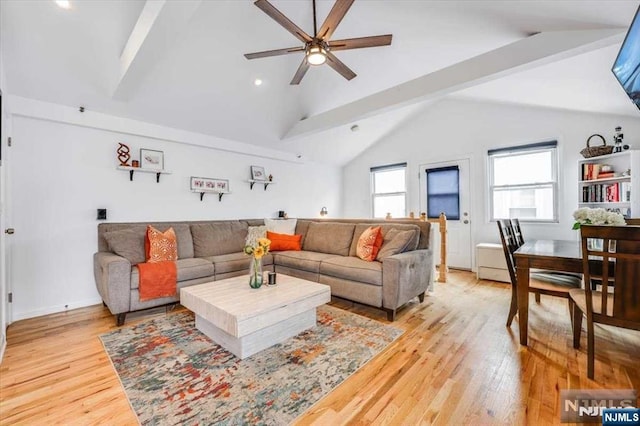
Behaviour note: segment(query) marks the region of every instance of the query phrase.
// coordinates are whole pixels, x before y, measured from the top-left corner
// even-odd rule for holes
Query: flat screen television
[[[634,104],[640,109],[640,7],[639,7],[632,22],[612,69],[613,73],[628,95]]]

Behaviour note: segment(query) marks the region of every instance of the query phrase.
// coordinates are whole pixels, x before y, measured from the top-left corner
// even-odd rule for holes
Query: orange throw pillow
[[[152,263],[167,261],[175,261],[178,259],[177,252],[177,242],[175,233],[172,226],[163,233],[156,229],[150,225],[148,225],[145,241],[145,249],[147,262]]]
[[[363,260],[368,261],[374,261],[383,242],[383,239],[380,226],[375,227],[370,227],[362,233],[358,240],[356,251],[357,256]]]
[[[300,251],[301,249],[301,243],[302,235],[294,235],[280,234],[267,231],[267,237],[271,242],[270,251],[287,251],[285,250]]]

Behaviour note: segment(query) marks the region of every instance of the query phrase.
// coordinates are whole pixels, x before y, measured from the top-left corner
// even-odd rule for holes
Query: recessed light
[[[68,0],[55,0],[55,3],[61,8],[66,9],[70,9],[71,7],[70,1]]]
[[[261,79],[257,78],[254,81],[254,85],[257,86],[258,86],[262,85],[263,81]]]

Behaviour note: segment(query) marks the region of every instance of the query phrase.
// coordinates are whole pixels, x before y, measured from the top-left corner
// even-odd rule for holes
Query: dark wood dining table
[[[519,324],[520,344],[526,346],[528,342],[528,314],[530,268],[567,272],[583,273],[581,242],[577,241],[559,240],[531,240],[526,242],[514,252],[516,268]]]

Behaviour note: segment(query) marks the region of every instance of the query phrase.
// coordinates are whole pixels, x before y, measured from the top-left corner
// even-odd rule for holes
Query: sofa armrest
[[[110,252],[98,252],[94,254],[94,274],[97,289],[101,296],[104,302],[108,307],[112,314],[126,313],[130,311],[131,286],[131,263],[125,258]]]
[[[382,263],[383,275],[382,304],[384,308],[395,310],[415,297],[420,295],[429,290],[432,281],[433,269],[433,251],[430,249],[421,249],[394,255],[383,259]]]

